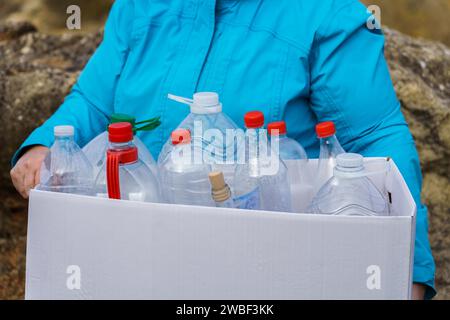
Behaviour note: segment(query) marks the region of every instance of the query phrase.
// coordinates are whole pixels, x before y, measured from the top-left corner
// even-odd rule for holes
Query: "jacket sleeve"
[[[133,1],[127,0],[116,0],[112,8],[105,26],[103,40],[80,75],[70,94],[66,97],[63,103],[59,108],[44,124],[33,131],[13,156],[12,162],[14,166],[27,147],[34,145],[43,145],[49,147],[53,142],[53,127],[59,125],[71,125],[75,127],[75,139],[80,146],[84,145],[101,132],[105,130],[113,110],[115,91],[122,69],[127,57],[129,40],[133,22]]]
[[[384,55],[384,36],[380,30],[370,30],[367,26],[367,21],[370,16],[365,7],[357,1],[347,1],[339,9],[328,16],[318,30],[310,56],[311,92],[311,106],[319,121],[330,120],[335,122],[339,139],[346,151],[359,153],[365,156],[389,156],[393,158],[400,170],[417,204],[417,216],[413,281],[427,285],[427,299],[435,296],[434,281],[435,267],[428,238],[427,208],[422,204],[420,196],[422,180],[420,164],[414,141],[400,108],[400,104],[396,96]]]

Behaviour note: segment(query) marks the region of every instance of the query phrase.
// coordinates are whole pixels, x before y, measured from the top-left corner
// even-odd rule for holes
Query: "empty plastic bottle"
[[[283,121],[271,122],[267,127],[271,142],[272,149],[278,147],[278,153],[280,157],[285,163],[288,169],[288,178],[291,191],[294,196],[292,200],[293,202],[293,209],[299,212],[306,208],[307,204],[303,199],[312,197],[313,187],[311,183],[312,180],[306,166],[308,161],[307,154],[301,144],[295,140],[288,137],[287,132],[286,123]]]
[[[37,189],[56,192],[79,194],[88,195],[92,192],[93,174],[93,168],[84,154],[74,140],[74,126],[57,126],[53,128],[55,140],[41,167],[40,178],[40,184]]]
[[[199,144],[196,148],[202,147],[203,161],[212,165],[213,170],[222,171],[231,187],[233,186],[233,180],[237,150],[237,144],[235,139],[227,139],[227,134],[234,133],[238,126],[226,115],[222,111],[223,107],[218,94],[214,92],[200,92],[194,94],[193,99],[185,98],[168,94],[170,99],[190,106],[190,114],[178,125],[178,129],[188,129],[192,136],[193,143]],[[172,141],[169,139],[163,147],[157,162],[160,163],[173,148]]]
[[[340,154],[345,153],[336,136],[336,129],[334,123],[330,121],[326,122],[323,122],[316,125],[316,131],[317,135],[320,140],[320,152],[317,170],[315,188],[316,193],[323,185],[326,182],[331,178],[333,174],[333,170],[336,165],[336,157]]]
[[[186,129],[178,129],[171,133],[171,140],[173,148],[171,150],[161,162],[159,166],[162,189],[165,201],[169,203],[176,204],[210,206],[216,206],[211,197],[211,189],[208,177],[209,172],[211,172],[211,165],[202,162],[201,157],[202,150],[193,143],[191,136],[190,131]]]
[[[138,149],[133,142],[133,132],[132,125],[126,121],[109,125],[108,131],[109,143],[106,160],[96,179],[94,191],[97,196],[104,197],[108,197],[112,199],[118,199],[148,202],[160,202],[160,193],[158,181],[152,172],[138,157]]]
[[[107,130],[90,141],[87,145],[83,147],[83,151],[93,167],[94,171],[94,177],[96,177],[106,161],[106,152],[109,145],[108,132]],[[136,122],[135,118],[129,115],[116,113],[111,115],[110,123],[127,122],[133,126],[133,132],[140,130],[150,131],[160,125],[159,118],[156,118],[140,122]],[[134,138],[134,143],[138,149],[139,153],[139,157],[152,171],[156,177],[157,173],[156,162],[147,148],[140,138],[135,135]],[[142,124],[142,126],[137,129],[136,124]]]
[[[212,188],[211,194],[214,201],[215,201],[216,207],[230,208],[234,208],[235,206],[232,196],[230,188],[226,183],[222,172],[217,171],[209,173],[209,178]]]
[[[262,112],[257,111],[247,112],[244,119],[247,130],[246,131],[245,143],[239,145],[238,163],[235,170],[234,200],[237,207],[244,209],[261,209],[273,211],[291,212],[291,196],[287,173],[287,168],[276,152],[271,152],[267,138],[267,132],[263,129],[264,123],[264,116]]]
[[[334,170],[334,176],[322,187],[314,198],[308,211],[313,213],[335,215],[351,215],[362,216],[389,215],[389,203],[384,195],[376,187],[368,176],[369,173],[365,171],[363,158],[360,154],[347,153],[337,155],[337,164]]]

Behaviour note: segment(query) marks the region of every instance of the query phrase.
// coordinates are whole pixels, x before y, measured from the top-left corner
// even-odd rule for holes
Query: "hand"
[[[423,300],[425,299],[425,295],[426,287],[423,285],[418,283],[414,283],[413,285],[412,294],[412,300]]]
[[[34,188],[39,182],[41,165],[50,149],[43,146],[34,146],[24,153],[10,172],[11,178],[13,183],[15,187],[22,197],[26,199],[28,198],[30,189]]]

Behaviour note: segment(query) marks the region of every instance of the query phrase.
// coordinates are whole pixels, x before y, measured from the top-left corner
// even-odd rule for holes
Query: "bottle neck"
[[[114,150],[119,150],[117,151],[130,149],[134,147],[135,147],[133,141],[129,141],[127,142],[120,143],[114,142],[110,142],[109,145],[109,149]]]
[[[334,135],[331,136],[323,138],[320,139],[320,144],[321,152],[326,152],[335,157],[339,154],[345,152],[337,139],[338,138]]]
[[[54,144],[59,146],[61,147],[65,147],[70,145],[74,143],[74,136],[57,136],[56,135]]]

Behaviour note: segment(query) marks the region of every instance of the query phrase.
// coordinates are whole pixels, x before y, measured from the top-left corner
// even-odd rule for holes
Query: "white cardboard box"
[[[355,217],[296,214],[132,202],[46,192],[33,190],[30,197],[29,210],[26,277],[26,299],[407,299],[411,296],[416,207],[408,189],[395,164],[391,161],[391,168],[386,178],[374,179],[376,184],[384,183],[391,194],[393,217]],[[314,166],[316,160],[311,160],[309,165]]]

